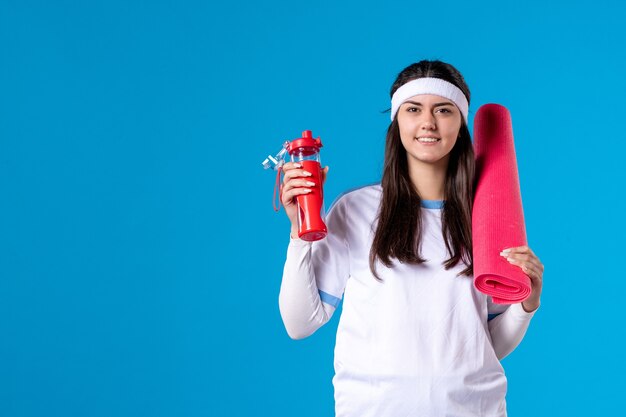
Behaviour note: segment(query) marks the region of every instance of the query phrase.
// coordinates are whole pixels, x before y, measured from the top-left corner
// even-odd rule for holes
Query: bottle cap
[[[302,131],[302,137],[294,139],[290,142],[288,151],[291,153],[300,148],[316,148],[315,150],[317,151],[323,146],[320,138],[319,137],[315,139],[312,136],[312,131],[308,130]]]

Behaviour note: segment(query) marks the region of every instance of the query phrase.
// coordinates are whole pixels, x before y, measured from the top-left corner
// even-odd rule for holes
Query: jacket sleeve
[[[282,319],[289,336],[294,339],[301,339],[309,336],[324,324],[329,321],[341,300],[349,274],[349,250],[346,238],[347,230],[344,203],[340,200],[331,209],[326,219],[328,234],[324,239],[314,242],[307,242],[300,239],[291,239],[288,247],[279,296],[279,307]]]
[[[524,310],[521,303],[511,304],[504,312],[499,314],[494,318],[488,321],[488,326],[491,337],[494,350],[498,359],[502,359],[511,353],[519,344],[523,338],[528,328],[531,319],[537,310],[535,310],[529,313]]]

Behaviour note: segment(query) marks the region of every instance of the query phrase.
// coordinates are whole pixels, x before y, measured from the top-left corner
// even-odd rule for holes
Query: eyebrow
[[[453,106],[453,103],[449,102],[441,102],[439,103],[435,103],[433,107],[443,106],[445,105],[449,105]],[[416,105],[422,106],[422,103],[417,102],[408,100],[404,103],[410,103]]]

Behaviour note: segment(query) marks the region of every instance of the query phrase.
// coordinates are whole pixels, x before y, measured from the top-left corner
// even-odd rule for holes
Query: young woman
[[[281,314],[288,333],[294,339],[307,337],[330,319],[343,297],[343,306],[336,338],[334,387],[336,416],[506,416],[507,379],[499,360],[506,356],[520,343],[539,304],[542,285],[543,265],[528,246],[511,248],[500,254],[519,267],[532,279],[532,295],[521,304],[497,305],[473,286],[471,219],[474,184],[474,155],[467,123],[470,92],[461,74],[451,65],[438,61],[422,61],[406,68],[399,74],[391,89],[391,123],[387,131],[384,169],[381,183],[346,193],[337,200],[327,215],[328,237],[313,243],[298,240],[295,197],[310,192],[309,174],[295,163],[285,164],[282,201],[292,225],[279,300]]]

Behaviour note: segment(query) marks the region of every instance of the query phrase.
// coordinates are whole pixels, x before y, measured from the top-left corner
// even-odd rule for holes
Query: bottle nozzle
[[[287,152],[287,148],[290,142],[286,141],[281,149],[275,156],[269,155],[262,163],[264,169],[272,169],[277,170],[283,166],[285,161],[285,155]]]

